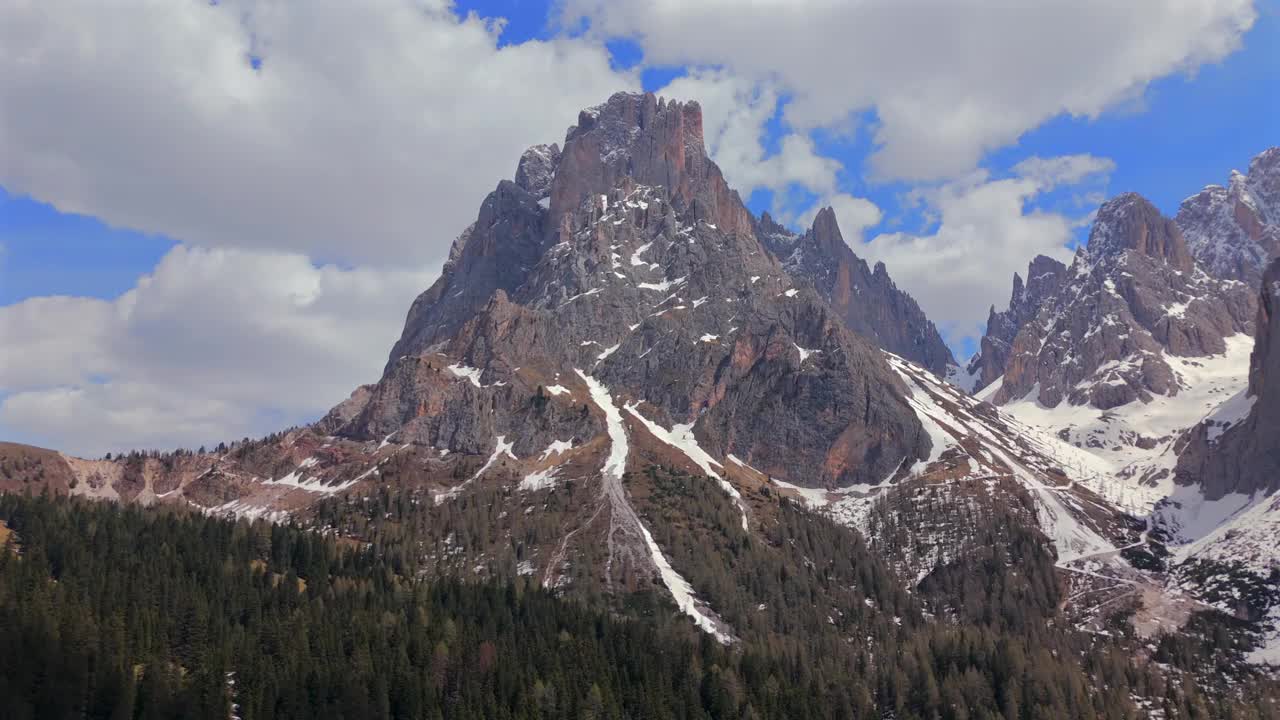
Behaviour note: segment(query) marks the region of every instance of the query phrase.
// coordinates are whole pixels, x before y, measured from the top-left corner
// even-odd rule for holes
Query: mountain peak
[[[1012,343],[1023,326],[1035,318],[1044,302],[1053,296],[1066,275],[1067,268],[1060,261],[1045,255],[1037,255],[1028,265],[1026,281],[1015,271],[1008,308],[998,312],[993,305],[989,311],[986,332],[981,340],[979,352],[972,357],[967,366],[968,373],[975,379],[972,389],[976,391],[986,387],[1004,374],[1010,355]]]
[[[709,222],[728,232],[750,229],[753,220],[736,193],[729,189],[719,168],[709,158],[704,145],[701,107],[698,103],[660,100],[651,93],[615,93],[606,103],[581,111],[577,124],[569,129],[550,189],[551,228],[557,229],[564,214],[575,209],[589,196],[608,193],[626,176],[639,185],[661,187],[675,210]]]
[[[833,208],[827,206],[818,211],[813,222],[811,232],[816,243],[829,252],[835,252],[844,242]]]
[[[536,145],[527,149],[520,158],[514,178],[515,183],[539,199],[549,196],[557,164],[559,163],[561,152],[557,143]]]
[[[1256,286],[1267,263],[1280,255],[1280,147],[1272,147],[1256,155],[1250,163],[1248,175],[1233,170],[1226,185],[1209,185],[1182,202],[1175,220],[1185,236],[1189,250],[1208,273],[1224,279],[1241,281],[1250,286]]]
[[[570,128],[566,136],[566,145],[576,134],[590,131],[598,127],[605,127],[615,131],[628,132],[634,130],[644,130],[654,123],[660,116],[679,115],[689,124],[689,129],[696,132],[697,140],[701,142],[702,114],[700,104],[696,101],[682,101],[659,98],[652,92],[641,93],[620,91],[613,94],[603,103],[580,111],[577,125]]]
[[[763,211],[759,220],[759,224],[761,232],[766,235],[776,235],[789,236],[793,234],[784,226],[776,221],[768,211]]]
[[[1115,256],[1131,250],[1143,255],[1161,260],[1178,271],[1187,272],[1192,271],[1194,263],[1181,232],[1173,221],[1163,216],[1151,202],[1138,193],[1126,192],[1104,203],[1100,208],[1087,244],[1089,255],[1095,258]]]
[[[883,264],[878,262],[871,266],[857,255],[843,238],[833,208],[824,206],[816,215],[809,230],[801,237],[778,225],[766,212],[757,224],[757,234],[767,249],[782,261],[784,267],[792,276],[808,280],[835,310],[845,325],[892,353],[915,362],[939,375],[945,374],[956,361],[934,326],[911,296],[897,287]]]
[[[1248,175],[1252,177],[1269,173],[1280,171],[1280,146],[1274,146],[1263,151],[1252,159],[1249,166]]]

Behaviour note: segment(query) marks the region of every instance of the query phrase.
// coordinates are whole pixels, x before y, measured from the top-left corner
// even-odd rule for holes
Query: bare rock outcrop
[[[830,305],[847,327],[888,351],[912,361],[943,377],[955,362],[953,355],[933,324],[910,295],[896,286],[883,263],[876,263],[873,267],[856,255],[843,238],[832,208],[828,207],[818,212],[810,229],[802,235],[797,235],[778,224],[765,212],[758,222],[757,233],[793,277],[807,280]]]
[[[1179,381],[1163,355],[1191,357],[1216,355],[1225,352],[1225,337],[1254,330],[1255,294],[1239,283],[1212,278],[1196,265],[1177,226],[1138,194],[1128,193],[1102,204],[1086,247],[1079,251],[1058,290],[1042,304],[1034,320],[1024,324],[1012,343],[1002,385],[992,399],[999,404],[1026,397],[1031,392],[1044,406],[1053,407],[1064,401],[1106,409],[1150,398],[1152,394],[1177,395]]]
[[[1044,303],[1056,293],[1067,273],[1067,266],[1046,255],[1038,255],[1029,263],[1025,285],[1021,276],[1015,273],[1012,292],[1007,310],[997,312],[993,306],[990,310],[985,333],[980,342],[980,349],[967,364],[967,372],[975,378],[971,392],[977,392],[999,379],[1005,372],[1014,341],[1023,326],[1036,317]]]
[[[1245,175],[1233,170],[1226,186],[1210,185],[1182,202],[1176,218],[1191,253],[1208,273],[1220,278],[1238,280],[1252,288],[1258,286],[1263,271],[1270,261],[1280,256],[1280,147],[1272,147],[1253,158]]]
[[[1179,460],[1175,477],[1180,484],[1195,484],[1200,486],[1205,497],[1212,500],[1233,493],[1248,495],[1273,493],[1280,489],[1280,259],[1272,262],[1261,278],[1258,304],[1256,341],[1250,360],[1248,387],[1239,395],[1228,400],[1180,440]]]

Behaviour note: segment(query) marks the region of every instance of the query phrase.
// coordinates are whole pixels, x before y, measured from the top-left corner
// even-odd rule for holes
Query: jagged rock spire
[[[1090,256],[1095,258],[1114,255],[1130,250],[1163,261],[1180,272],[1190,272],[1194,263],[1181,231],[1173,220],[1167,218],[1143,196],[1130,192],[1118,196],[1100,206],[1087,246]]]
[[[935,327],[912,297],[897,287],[883,263],[878,262],[872,267],[854,253],[843,238],[834,210],[825,206],[817,213],[809,230],[800,237],[782,227],[766,214],[758,221],[757,233],[770,252],[782,259],[788,272],[813,284],[849,328],[871,340],[886,350],[919,364],[943,377],[956,361]]]
[[[752,221],[736,192],[729,189],[719,168],[708,157],[704,143],[702,113],[699,103],[659,100],[651,93],[616,93],[603,104],[580,112],[577,124],[569,129],[551,190],[550,210],[558,228],[561,217],[589,196],[607,193],[625,175],[638,184],[663,187],[672,205],[679,211],[687,211],[729,232],[747,230]]]
[[[999,312],[993,306],[990,310],[985,333],[981,340],[979,353],[972,358],[967,369],[970,375],[976,377],[973,392],[981,390],[1000,378],[1005,372],[1014,339],[1025,324],[1034,319],[1045,301],[1057,291],[1067,273],[1067,267],[1056,259],[1043,255],[1037,255],[1028,265],[1026,283],[1018,273],[1014,274],[1012,292],[1007,310]]]
[[[1258,285],[1263,270],[1270,260],[1280,257],[1280,147],[1273,147],[1257,155],[1250,163],[1247,175],[1232,171],[1227,186],[1211,185],[1183,201],[1175,219],[1186,238],[1190,251],[1207,272],[1221,278],[1241,281],[1252,287]]]

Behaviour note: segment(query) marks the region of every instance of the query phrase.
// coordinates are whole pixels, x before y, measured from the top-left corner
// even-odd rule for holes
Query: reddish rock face
[[[664,186],[676,211],[691,213],[694,218],[706,220],[726,232],[747,231],[752,221],[736,193],[728,188],[718,167],[705,154],[701,109],[695,101],[686,103],[659,101],[651,94],[641,95],[618,93],[602,105],[579,113],[578,124],[569,130],[549,196],[553,226],[558,227],[560,217],[578,207],[588,196],[607,192],[625,176],[638,185]]]

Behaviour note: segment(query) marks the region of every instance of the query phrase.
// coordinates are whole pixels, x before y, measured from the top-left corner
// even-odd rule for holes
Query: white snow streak
[[[696,601],[691,585],[672,567],[649,531],[634,513],[625,497],[625,490],[621,484],[629,451],[628,438],[621,414],[607,389],[592,377],[575,368],[575,371],[588,387],[591,398],[605,415],[607,432],[611,442],[610,453],[604,465],[603,472],[608,483],[608,492],[614,493],[620,503],[614,509],[621,512],[630,512],[630,518],[638,528],[649,551],[651,559],[679,609],[692,618],[697,626],[724,644],[732,643],[732,637],[722,631],[714,620],[706,614]]]

